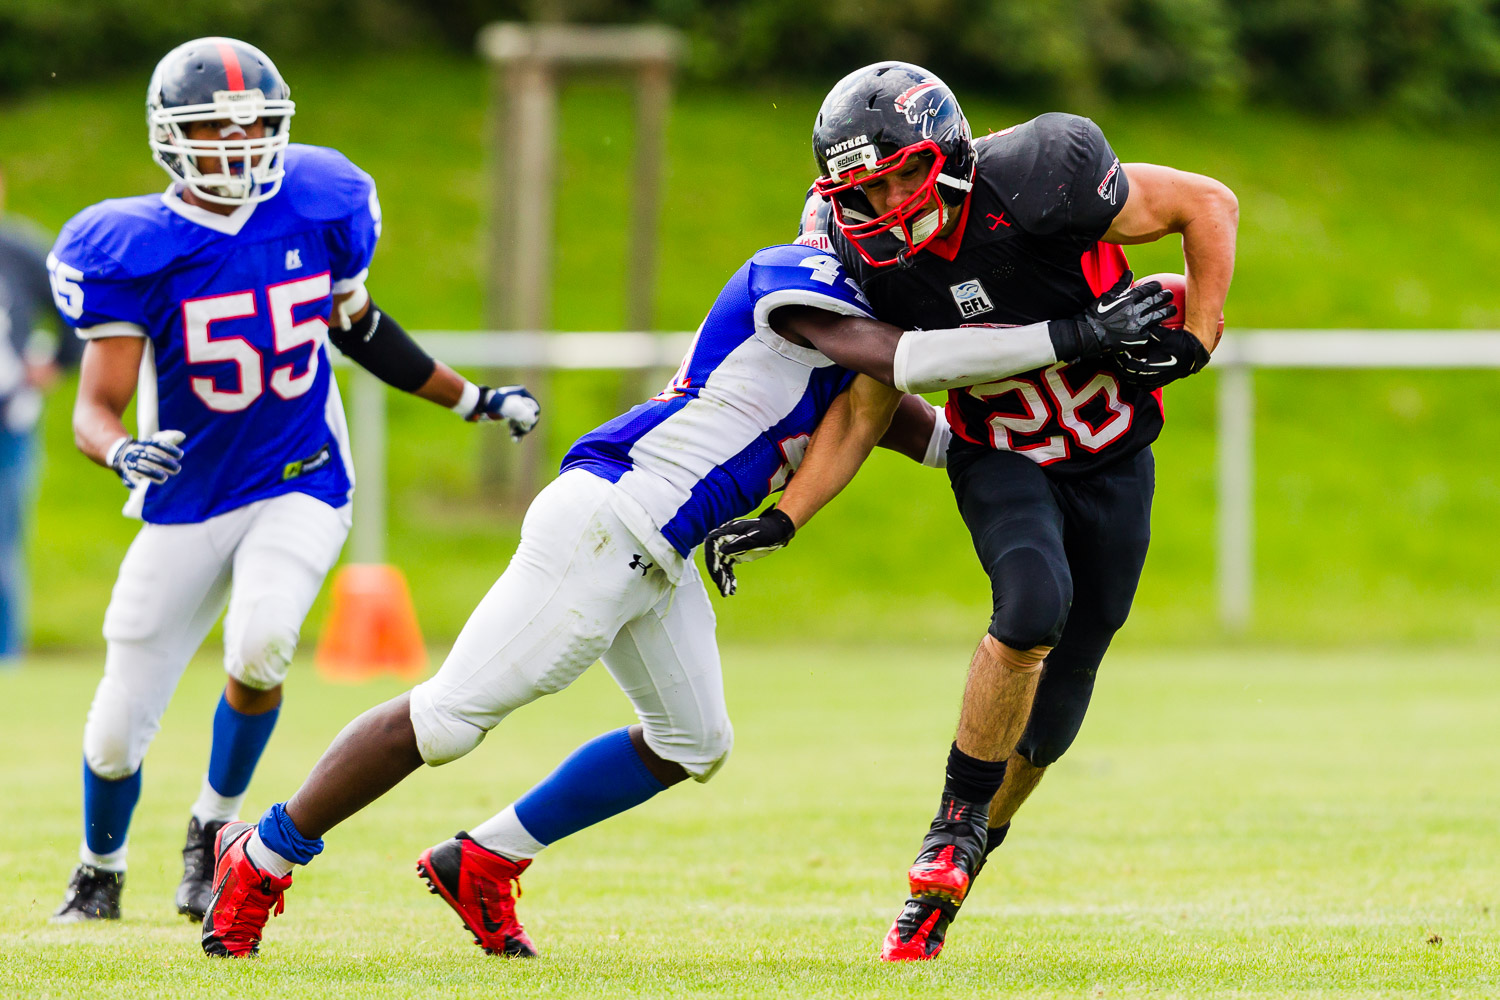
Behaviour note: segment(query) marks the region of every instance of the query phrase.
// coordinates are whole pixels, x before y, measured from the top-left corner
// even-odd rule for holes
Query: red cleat
[[[946,933],[979,870],[983,867],[988,834],[988,803],[967,802],[945,792],[937,815],[932,822],[915,861],[908,870],[908,882],[911,895],[883,943],[880,957],[887,961],[927,960],[937,957],[943,948]]]
[[[931,899],[909,898],[884,940],[880,958],[892,962],[929,960],[937,957],[942,950],[947,929],[957,911],[954,905]]]
[[[444,899],[458,914],[478,945],[488,954],[518,957],[532,957],[538,953],[515,915],[515,899],[520,896],[519,876],[530,866],[531,860],[513,861],[482,847],[462,831],[456,837],[425,851],[416,863],[417,872],[427,882],[430,891]]]
[[[962,868],[956,860],[957,848],[951,844],[941,846],[931,857],[919,857],[908,870],[909,888],[912,896],[935,897],[957,904],[963,901],[971,881],[970,873]]]
[[[245,848],[255,828],[249,823],[235,822],[226,825],[218,832],[215,843],[215,864],[212,896],[202,922],[202,946],[206,954],[222,957],[250,957],[257,954],[264,927],[272,914],[280,914],[284,908],[283,892],[291,885],[292,876],[278,877],[261,870],[246,854]]]

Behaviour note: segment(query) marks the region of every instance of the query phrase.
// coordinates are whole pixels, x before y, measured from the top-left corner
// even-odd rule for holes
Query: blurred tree
[[[693,43],[686,71],[700,81],[732,82],[790,75],[825,84],[847,69],[881,57],[925,62],[956,83],[1082,108],[1116,96],[1195,95],[1277,102],[1328,114],[1389,110],[1410,118],[1446,117],[1493,108],[1500,100],[1500,0],[853,0],[518,0],[304,0],[292,6],[269,0],[69,0],[9,0],[0,14],[0,93],[128,69],[140,73],[173,44],[200,34],[237,34],[273,52],[327,52],[330,38],[346,50],[363,47],[443,47],[469,53],[477,27],[497,19],[538,19],[595,22],[663,21],[686,29]]]

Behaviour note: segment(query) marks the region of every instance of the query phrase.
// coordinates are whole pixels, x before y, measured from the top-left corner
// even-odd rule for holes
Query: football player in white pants
[[[810,247],[780,246],[759,251],[724,287],[673,381],[661,394],[578,439],[564,459],[562,473],[531,504],[514,559],[471,617],[439,672],[410,692],[367,712],[344,729],[291,800],[272,806],[256,825],[233,823],[220,832],[212,902],[203,923],[203,948],[213,956],[255,955],[270,913],[279,911],[294,868],[321,853],[323,834],[425,765],[438,766],[472,751],[511,711],[567,686],[599,657],[630,699],[638,721],[588,742],[498,815],[422,853],[417,870],[489,953],[522,956],[536,952],[515,914],[512,886],[546,845],[635,806],[688,777],[705,782],[721,767],[732,745],[710,603],[691,555],[711,530],[755,506],[786,483],[816,430],[843,445],[797,502],[768,510],[731,547],[738,562],[779,547],[849,480],[878,439],[927,464],[943,464],[949,425],[926,401],[889,388],[903,331],[870,320],[862,294],[834,259]],[[994,347],[1001,359],[966,356],[980,374],[1017,362],[1013,342]],[[722,591],[733,592],[732,559],[709,565]],[[1049,333],[1018,327],[1019,344]],[[1083,322],[1065,321],[1058,330],[1075,337]]]
[[[120,474],[145,522],[123,561],[105,620],[106,670],[89,711],[84,734],[84,843],[64,901],[53,918],[60,922],[119,918],[130,818],[140,792],[142,760],[188,661],[226,606],[224,665],[229,678],[214,717],[208,769],[189,821],[177,910],[199,920],[208,902],[214,836],[236,813],[275,723],[302,622],[349,531],[353,479],[341,402],[331,374],[327,340],[382,380],[476,420],[506,420],[517,437],[532,429],[540,409],[520,386],[499,390],[473,385],[423,352],[369,297],[364,283],[381,225],[372,179],[334,150],[289,144],[290,90],[263,52],[233,39],[207,38],[183,44],[161,60],[148,95],[151,148],[173,182],[167,193],[101,203],[81,213],[66,226],[48,262],[57,305],[86,341],[74,418],[76,444],[86,456]],[[139,376],[139,439],[127,432],[121,417],[136,393]]]

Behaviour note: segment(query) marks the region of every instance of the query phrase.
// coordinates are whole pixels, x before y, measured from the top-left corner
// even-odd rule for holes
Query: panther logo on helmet
[[[908,89],[896,97],[894,103],[895,109],[903,115],[908,124],[920,127],[922,138],[932,138],[932,125],[939,115],[941,108],[947,97],[940,84],[933,82],[924,82]],[[940,98],[936,103],[924,108],[920,107],[919,99],[925,95],[933,96],[935,91]]]

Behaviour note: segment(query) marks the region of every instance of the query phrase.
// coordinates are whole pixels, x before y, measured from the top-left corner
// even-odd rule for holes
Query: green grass
[[[1258,611],[1250,639],[1325,644],[1353,641],[1500,641],[1496,518],[1500,416],[1483,403],[1500,390],[1500,373],[1276,373],[1258,375]],[[1500,327],[1489,271],[1500,250],[1500,204],[1484,197],[1500,147],[1496,132],[1417,133],[1378,122],[1321,123],[1283,114],[1150,105],[1090,109],[1124,158],[1160,161],[1221,176],[1240,194],[1239,265],[1228,309],[1231,326]],[[411,328],[477,328],[481,322],[485,75],[476,63],[400,58],[286,67],[299,101],[295,137],[341,147],[378,179],[387,219],[372,275],[374,294]],[[726,636],[756,640],[777,629],[858,638],[873,619],[895,640],[977,635],[986,617],[987,594],[942,475],[879,455],[848,494],[783,557],[746,572],[746,586],[722,617]],[[811,168],[806,133],[820,95],[810,88],[789,87],[748,92],[692,90],[679,94],[670,129],[668,199],[662,218],[658,326],[693,329],[724,279],[755,247],[787,238]],[[393,397],[390,558],[408,570],[421,619],[434,639],[452,636],[512,551],[519,516],[483,494],[476,474],[482,433],[421,402]],[[36,95],[0,109],[0,145],[14,208],[55,227],[88,202],[162,187],[141,135],[140,80]],[[624,325],[623,268],[630,102],[624,91],[593,82],[565,95],[555,317],[559,329],[611,329]],[[1169,424],[1160,445],[1155,544],[1125,644],[1217,642],[1213,595],[1213,371],[1168,390]],[[107,477],[71,453],[64,397],[49,412],[47,469],[34,548],[37,640],[48,647],[93,645],[115,568],[133,527],[114,516],[120,498]],[[555,378],[546,393],[545,439],[554,460],[575,436],[616,412],[619,378],[594,372]],[[998,128],[1046,109],[1002,105],[965,94],[975,129]],[[1180,268],[1180,251],[1169,243],[1131,251],[1139,272]]]
[[[516,714],[465,760],[421,773],[328,837],[327,853],[298,877],[256,963],[210,962],[199,953],[196,930],[170,911],[185,810],[196,792],[220,673],[207,662],[190,668],[146,766],[122,925],[60,929],[47,924],[75,855],[78,729],[99,668],[91,659],[45,658],[0,679],[0,773],[6,774],[6,822],[0,826],[0,993],[21,996],[974,997],[1490,997],[1500,991],[1500,866],[1493,851],[1500,747],[1490,734],[1500,708],[1490,655],[1479,649],[1412,658],[1387,651],[1119,654],[1102,673],[1090,720],[1073,752],[1053,768],[964,910],[941,960],[925,967],[882,967],[873,954],[903,895],[901,877],[934,804],[967,649],[937,642],[922,647],[727,646],[724,661],[738,744],[728,766],[709,785],[679,787],[638,810],[555,846],[526,877],[522,914],[544,957],[529,963],[483,958],[445,906],[425,893],[410,865],[422,848],[499,810],[580,741],[629,719],[629,708],[602,670],[593,670],[569,691]],[[392,683],[342,688],[313,682],[304,664],[246,806],[249,814],[288,794],[346,719],[399,689]]]

